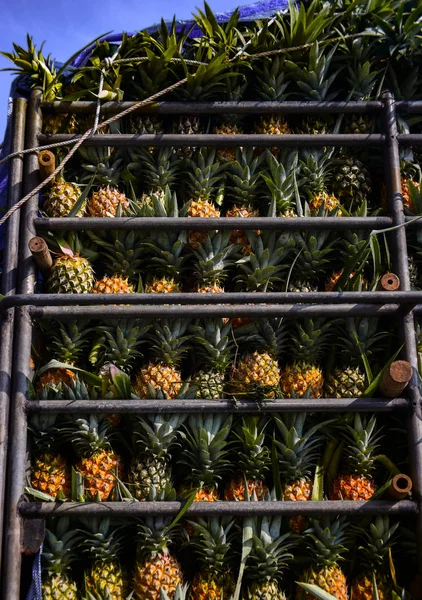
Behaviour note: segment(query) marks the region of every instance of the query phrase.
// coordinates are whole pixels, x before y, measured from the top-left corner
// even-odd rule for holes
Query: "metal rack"
[[[25,501],[23,497],[27,440],[26,435],[28,412],[74,413],[87,410],[93,413],[204,412],[257,412],[256,404],[249,401],[213,400],[136,401],[130,400],[63,401],[29,401],[27,385],[30,361],[32,320],[50,318],[63,319],[87,316],[103,318],[111,314],[115,317],[264,316],[288,315],[297,318],[320,315],[337,316],[365,315],[370,316],[394,315],[405,342],[404,357],[413,366],[414,376],[408,387],[406,398],[386,399],[277,399],[260,406],[263,411],[297,411],[342,412],[351,411],[390,412],[399,410],[408,420],[409,453],[415,494],[413,500],[356,502],[310,501],[303,503],[283,502],[261,503],[222,502],[193,504],[189,509],[191,515],[299,514],[317,515],[323,513],[356,515],[386,513],[398,515],[413,514],[417,520],[418,560],[422,572],[422,437],[421,398],[418,386],[414,314],[422,312],[422,292],[410,292],[406,232],[406,227],[395,228],[390,234],[394,249],[394,268],[401,281],[401,292],[317,292],[313,293],[225,294],[223,306],[217,294],[169,294],[164,297],[152,294],[114,295],[34,295],[36,272],[27,244],[37,231],[104,229],[170,229],[175,230],[250,229],[294,230],[315,229],[382,229],[405,224],[401,193],[399,144],[422,143],[422,135],[398,136],[396,124],[396,109],[405,112],[422,112],[422,102],[395,102],[388,92],[379,102],[282,103],[261,102],[219,103],[160,103],[148,108],[149,112],[164,114],[272,114],[375,113],[383,121],[383,133],[367,135],[334,134],[330,135],[137,135],[106,134],[89,137],[86,144],[121,146],[307,146],[377,146],[384,150],[389,216],[385,217],[205,219],[139,218],[76,218],[50,219],[37,217],[38,200],[34,196],[22,208],[19,253],[19,279],[18,294],[7,297],[0,304],[1,316],[16,309],[16,327],[12,398],[10,414],[7,493],[5,507],[5,530],[2,587],[4,600],[20,598],[21,539],[25,520],[43,519],[50,515],[113,515],[127,518],[150,514],[177,514],[181,505],[177,502],[121,502],[52,504]],[[93,113],[96,103],[82,102],[41,104],[39,92],[33,91],[28,105],[26,147],[36,147],[47,142],[68,141],[79,136],[57,135],[48,138],[41,134],[42,112]],[[38,182],[38,163],[36,151],[25,158],[24,194],[35,188]],[[133,103],[107,103],[102,106],[103,115],[119,112]],[[12,246],[18,243],[16,226],[9,226],[9,242]],[[11,367],[7,363],[6,374],[11,377]],[[17,169],[15,179],[20,181]]]

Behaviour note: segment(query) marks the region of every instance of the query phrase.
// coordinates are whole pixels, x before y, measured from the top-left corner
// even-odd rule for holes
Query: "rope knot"
[[[115,59],[114,55],[113,57],[105,57],[104,61],[104,66],[106,69],[110,69],[112,66]]]

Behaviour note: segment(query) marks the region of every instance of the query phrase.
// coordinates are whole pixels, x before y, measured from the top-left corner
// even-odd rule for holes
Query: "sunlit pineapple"
[[[127,278],[116,275],[112,277],[107,277],[107,276],[100,280],[96,281],[92,289],[91,293],[98,294],[116,294],[133,293],[134,291],[133,286],[128,282]]]
[[[75,206],[79,199],[82,193],[81,188],[76,184],[58,178],[44,194],[42,207],[48,217],[58,218],[67,216]],[[77,217],[83,217],[86,209],[86,200],[84,200],[78,211],[74,216]]]

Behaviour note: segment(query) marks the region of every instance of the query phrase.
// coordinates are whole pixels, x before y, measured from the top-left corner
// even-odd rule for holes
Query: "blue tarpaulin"
[[[258,19],[270,18],[276,13],[287,9],[288,4],[288,0],[266,0],[239,7],[240,17],[240,21],[245,22],[252,21]],[[12,102],[15,97],[28,97],[30,92],[27,82],[27,78],[18,77],[12,82],[8,108],[8,116],[5,137],[3,142],[0,147],[0,159],[6,156],[10,153],[11,138],[11,122]],[[7,162],[0,165],[0,208],[5,207],[7,203],[8,170],[9,166]],[[88,48],[73,60],[72,67],[80,67],[84,65],[91,52],[92,48]],[[119,43],[122,38],[122,34],[109,34],[104,39],[112,43]],[[217,20],[223,23],[228,21],[232,12],[216,13]],[[177,24],[180,30],[184,27],[193,25],[193,21],[178,21]],[[195,37],[200,37],[202,31],[195,25],[190,36]],[[3,238],[5,226],[0,229],[0,250],[3,246]],[[154,32],[158,27],[158,24],[145,28],[150,32]],[[132,32],[127,35],[134,35],[136,32]]]

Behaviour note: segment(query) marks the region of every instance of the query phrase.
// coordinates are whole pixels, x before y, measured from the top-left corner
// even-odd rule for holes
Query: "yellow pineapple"
[[[151,389],[156,393],[160,394],[163,398],[170,399],[176,398],[183,385],[179,364],[183,355],[186,351],[186,334],[188,323],[184,320],[172,321],[168,319],[162,319],[155,324],[155,328],[150,337],[151,349],[149,355],[153,358],[136,373],[135,392],[140,398],[151,398]]]
[[[145,285],[145,293],[177,293],[181,292],[181,284],[172,279],[164,277],[155,277]]]
[[[349,600],[348,588],[346,578],[338,563],[342,560],[342,554],[346,549],[344,545],[347,540],[346,531],[349,526],[344,517],[333,517],[325,516],[320,520],[312,519],[312,528],[306,532],[305,539],[311,563],[310,569],[306,570],[301,578],[302,582],[316,585],[339,600]],[[298,586],[296,600],[314,600],[314,596]]]
[[[305,152],[302,164],[303,173],[306,178],[304,188],[308,197],[308,203],[311,214],[318,216],[323,216],[327,214],[330,216],[342,216],[342,212],[339,208],[340,204],[339,198],[329,191],[326,186],[331,182],[332,162],[332,152],[325,152],[320,149],[313,149]]]
[[[96,281],[90,293],[99,294],[116,294],[133,293],[134,291],[133,287],[128,281],[128,279],[118,275],[115,275],[111,277],[106,276],[101,279]]]
[[[340,500],[365,501],[370,499],[376,491],[376,486],[372,476],[375,466],[374,453],[378,447],[381,438],[377,426],[375,414],[371,418],[362,417],[357,412],[353,418],[353,426],[346,424],[342,429],[342,436],[345,443],[346,455],[343,467],[345,471],[334,480],[330,494],[330,500]]]
[[[67,253],[59,256],[53,262],[46,285],[49,293],[69,294],[74,293],[78,294],[83,293],[89,293],[92,289],[94,282],[94,275],[92,267],[89,260],[69,250],[64,249]]]
[[[43,600],[79,600],[79,596],[77,583],[71,577],[71,563],[76,559],[76,554],[77,530],[70,530],[70,519],[61,517],[60,519],[52,519],[47,525],[42,555],[42,578],[41,587]]]
[[[79,199],[82,193],[80,188],[77,184],[64,181],[63,179],[56,179],[56,180],[44,195],[42,207],[48,217],[56,218],[67,216],[75,206]],[[84,200],[78,211],[74,216],[79,217],[83,217],[86,209],[86,200]]]
[[[117,188],[110,186],[103,186],[92,193],[87,203],[87,212],[90,217],[115,217],[119,208],[123,211],[130,205],[124,193],[120,192]]]
[[[70,469],[66,459],[59,455],[48,452],[44,452],[34,458],[31,470],[31,487],[35,490],[49,495],[54,498],[61,497],[70,498]]]

